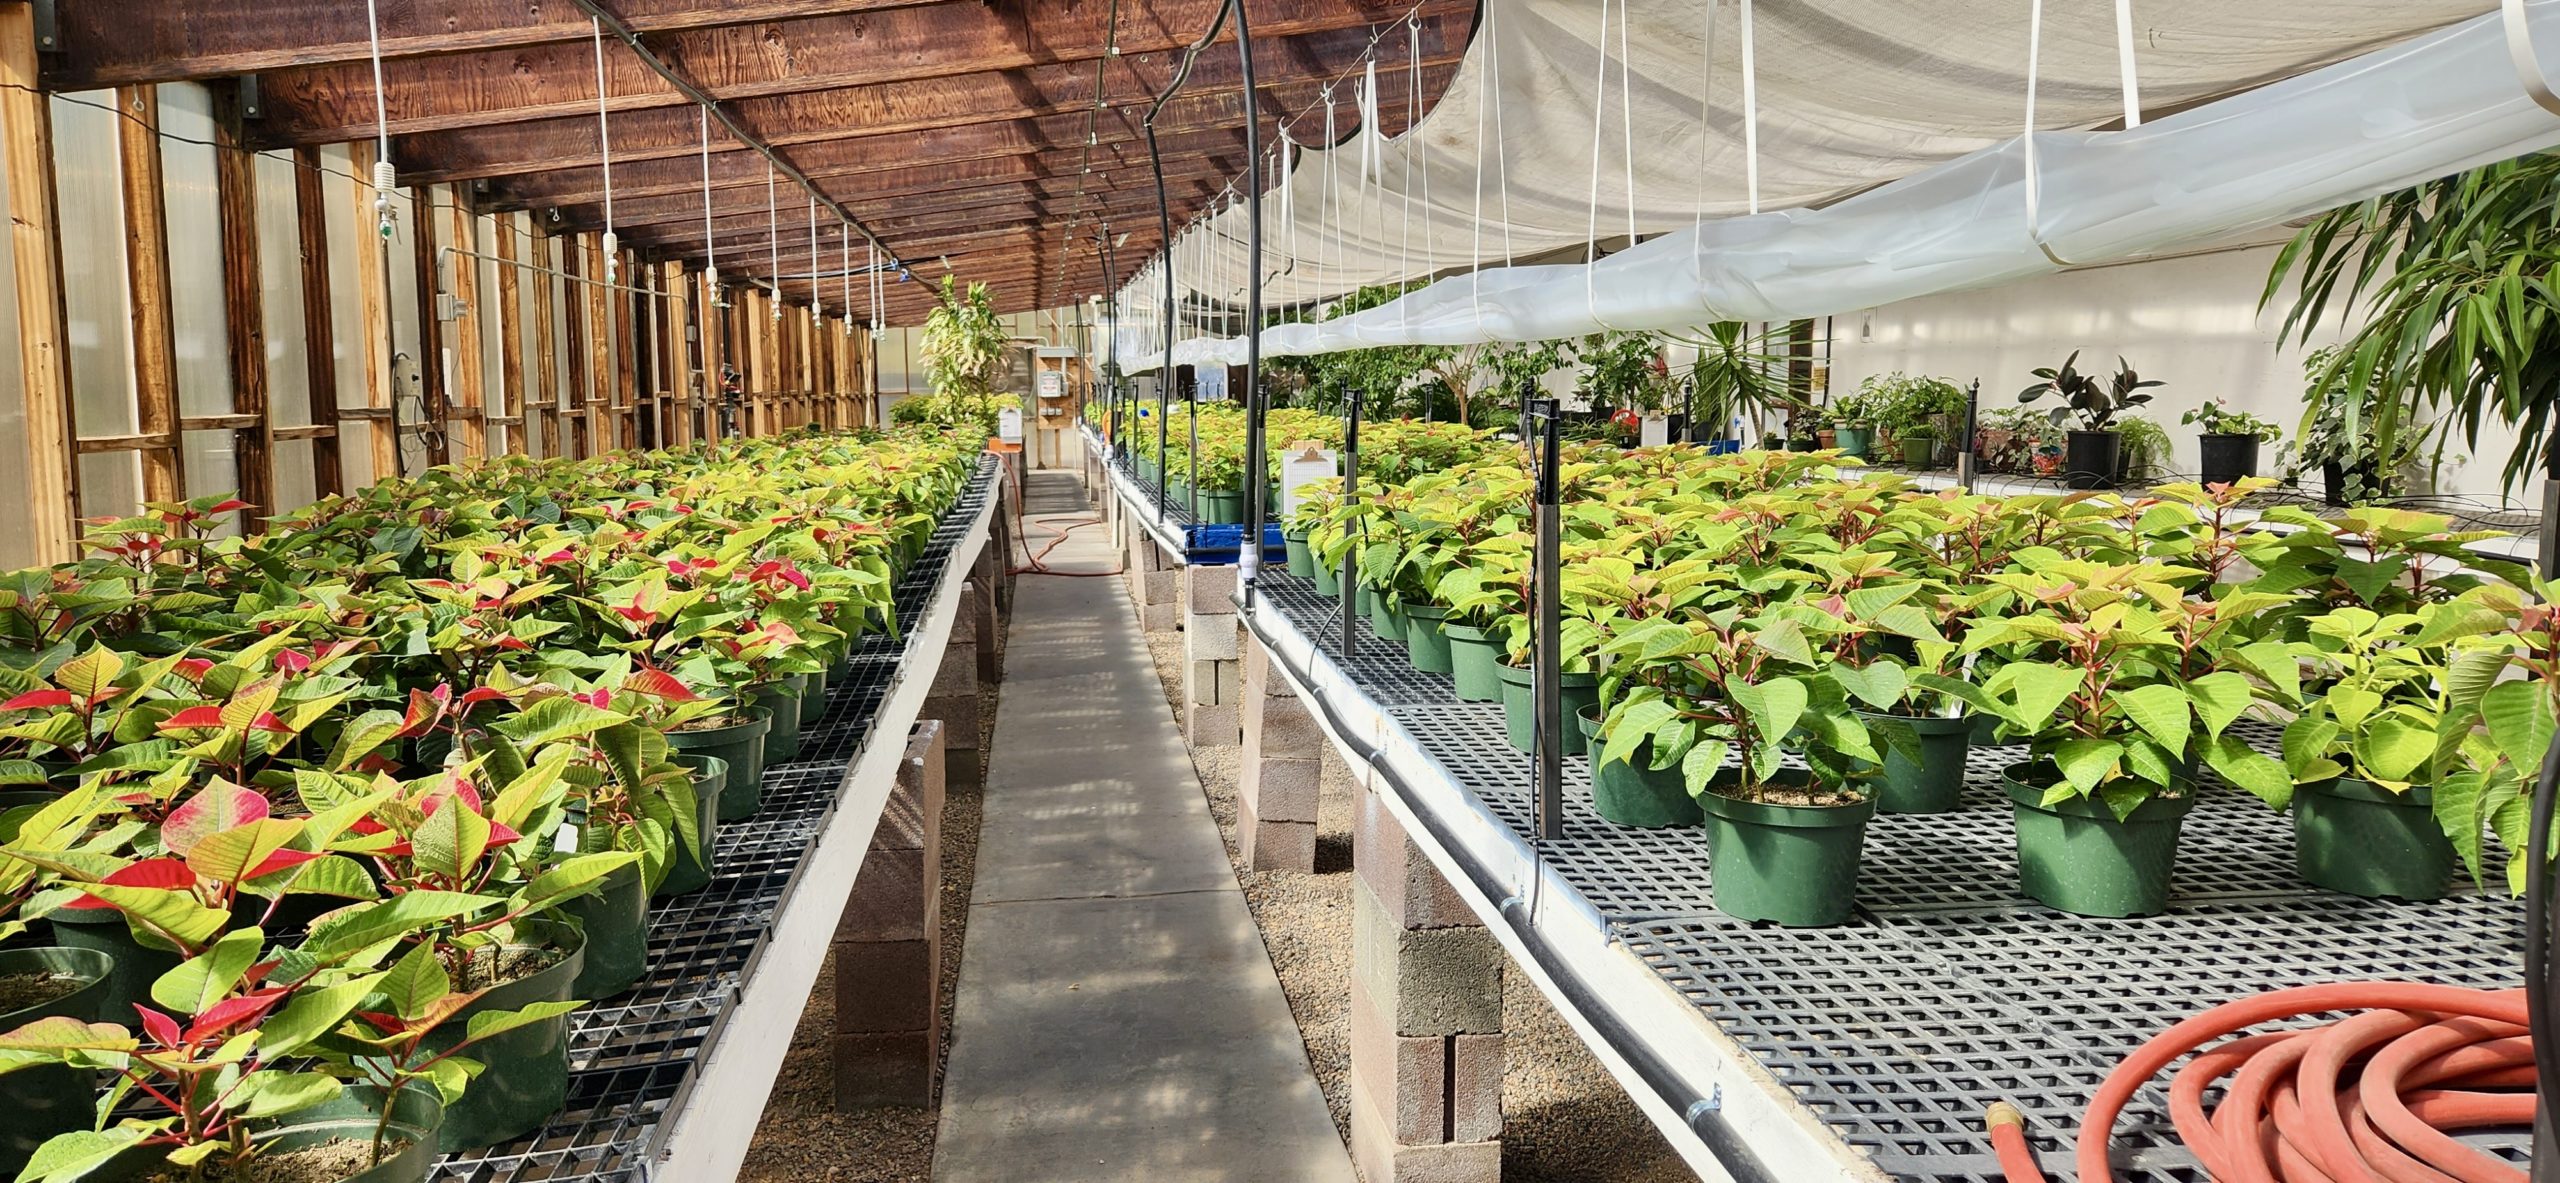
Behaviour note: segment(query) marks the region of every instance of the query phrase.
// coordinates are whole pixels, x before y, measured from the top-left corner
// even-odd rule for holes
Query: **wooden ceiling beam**
[[[1028,203],[1071,203],[1081,194],[1105,195],[1140,191],[1153,200],[1153,180],[1126,169],[1106,180],[1101,173],[1089,178],[1072,175],[1025,181],[971,184],[919,193],[880,192],[866,186],[844,202],[846,208],[865,221],[927,204],[935,208],[985,208]],[[616,207],[615,229],[626,237],[676,231],[699,234],[704,216],[699,196],[619,201]],[[1243,164],[1236,157],[1203,155],[1167,168],[1168,188],[1176,200],[1195,200],[1219,191]],[[717,231],[761,229],[767,218],[761,188],[720,192],[714,198],[713,221]],[[583,226],[601,223],[601,206],[558,207],[564,224]],[[805,202],[780,209],[781,220],[806,219]]]
[[[59,54],[45,64],[47,89],[85,89],[110,85],[206,79],[344,64],[369,64],[373,50],[362,6],[345,0],[152,0],[148,3],[71,3],[58,6]],[[549,6],[519,0],[414,0],[380,7],[381,54],[390,62],[588,42],[591,24],[571,3]],[[653,34],[700,31],[730,26],[923,6],[937,0],[733,0],[715,5],[693,0],[618,0],[617,10],[637,31]]]
[[[1021,0],[1001,4],[949,0],[938,4],[679,32],[648,38],[650,47],[718,99],[725,101],[1100,59],[1116,41],[1106,26],[1110,6],[1083,0]],[[386,63],[385,98],[393,136],[488,126],[511,121],[592,115],[597,104],[594,54],[587,44],[572,42]],[[268,133],[290,143],[363,139],[376,131],[371,66],[349,63],[272,72],[261,78]],[[1199,35],[1218,0],[1159,0],[1147,6],[1121,5],[1116,42],[1123,57],[1165,54]],[[1410,7],[1405,0],[1283,0],[1256,23],[1257,35],[1279,38],[1396,20]],[[631,54],[609,50],[605,59],[607,104],[619,112],[683,104],[686,100]]]

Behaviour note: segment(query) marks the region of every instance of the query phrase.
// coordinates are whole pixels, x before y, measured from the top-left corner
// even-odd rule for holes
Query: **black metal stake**
[[[1975,481],[1978,460],[1975,451],[1980,381],[1977,377],[1969,386],[1961,436],[1955,458],[1957,485],[1970,490]]]
[[[1341,611],[1341,652],[1345,659],[1354,657],[1357,646],[1359,538],[1353,538],[1344,558],[1340,587]],[[1358,440],[1363,404],[1361,393],[1357,388],[1350,390],[1346,407],[1343,490],[1343,504],[1347,511],[1358,504]]]
[[[1162,463],[1165,449],[1167,425],[1164,421],[1174,378],[1173,348],[1178,324],[1178,311],[1175,292],[1173,237],[1170,224],[1168,199],[1158,142],[1152,119],[1174,89],[1170,87],[1150,111],[1145,123],[1151,162],[1157,193],[1160,234],[1164,249],[1164,328],[1163,355],[1159,376],[1158,457],[1159,467],[1155,501],[1159,523],[1165,516]]]
[[[1535,481],[1535,547],[1533,557],[1533,682],[1536,771],[1536,833],[1543,840],[1563,837],[1562,757],[1560,599],[1560,521],[1559,466],[1561,430],[1558,401],[1549,397],[1532,404],[1540,422]]]
[[[1266,428],[1268,400],[1259,383],[1260,350],[1259,331],[1264,312],[1263,275],[1263,196],[1261,180],[1260,98],[1256,89],[1252,39],[1245,2],[1234,3],[1240,66],[1240,92],[1244,99],[1245,187],[1248,206],[1248,289],[1244,325],[1248,349],[1245,368],[1247,427],[1244,503],[1246,533],[1239,551],[1239,584],[1243,605],[1249,612],[1263,555],[1265,522],[1269,515]]]

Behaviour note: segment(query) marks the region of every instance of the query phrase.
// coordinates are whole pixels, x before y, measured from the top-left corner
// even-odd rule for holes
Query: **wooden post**
[[[771,388],[767,374],[766,359],[768,355],[767,336],[772,328],[765,293],[759,288],[747,288],[739,310],[745,318],[743,329],[745,363],[741,366],[746,394],[742,428],[745,435],[761,435],[764,410]]]
[[[359,332],[364,342],[367,408],[375,417],[367,421],[375,480],[388,479],[400,469],[399,442],[391,419],[392,389],[388,276],[384,249],[376,236],[372,172],[377,150],[371,141],[351,144],[351,162],[358,181],[352,186],[354,222],[363,245],[355,252],[360,300]]]
[[[165,209],[163,163],[158,144],[159,120],[156,85],[118,87],[114,101],[124,117],[118,121],[138,433],[149,440],[140,451],[144,498],[148,501],[177,501],[187,497],[179,445],[181,413],[177,378]]]
[[[699,288],[699,311],[697,331],[701,349],[704,406],[703,430],[707,437],[716,440],[721,437],[722,369],[733,355],[729,347],[727,312],[719,307],[720,293],[708,287],[706,271],[706,283]]]
[[[443,465],[450,461],[450,408],[444,369],[444,336],[439,307],[432,194],[426,187],[411,187],[411,225],[414,230],[414,271],[420,338],[416,348],[425,412],[420,427],[429,465]]]
[[[562,278],[559,295],[565,306],[566,338],[561,344],[566,356],[566,386],[560,397],[568,425],[566,435],[567,454],[580,459],[596,453],[590,432],[589,379],[591,373],[586,285],[575,280],[585,275],[583,248],[574,234],[560,239]]]
[[[604,287],[599,289],[612,312],[610,328],[614,360],[612,393],[617,442],[623,448],[636,448],[642,445],[639,429],[640,408],[638,392],[640,339],[634,317],[634,304],[629,293],[616,287]],[[627,282],[633,274],[630,253],[617,251],[618,283]]]
[[[484,457],[489,451],[485,364],[482,338],[483,324],[479,285],[480,261],[477,256],[476,218],[465,191],[457,185],[452,192],[450,293],[462,309],[454,324],[451,384],[456,404],[451,416],[460,421],[460,457],[466,460]]]
[[[325,208],[318,148],[305,147],[294,150],[297,222],[306,349],[305,359],[307,415],[317,430],[310,441],[316,495],[324,497],[344,492],[335,355],[335,332]]]
[[[700,339],[698,332],[693,332],[693,286],[681,263],[671,261],[661,265],[662,285],[668,300],[668,345],[671,368],[670,387],[669,443],[673,446],[687,445],[694,441],[692,393],[697,382],[696,355],[692,340]]]
[[[256,155],[245,146],[239,95],[234,85],[212,85],[217,198],[223,265],[223,291],[233,414],[252,418],[234,431],[239,498],[250,505],[240,513],[243,534],[262,530],[262,519],[276,514],[273,424],[269,412],[269,389],[264,331],[264,288],[257,214]]]
[[[532,399],[538,401],[541,422],[541,449],[546,458],[562,456],[559,403],[563,386],[559,375],[555,326],[556,295],[560,280],[549,272],[551,265],[551,236],[537,222],[531,229],[531,257],[534,270],[534,316],[535,320],[534,375],[529,387]]]
[[[45,564],[70,562],[77,557],[76,497],[66,336],[58,236],[49,101],[41,91],[32,4],[0,4],[0,140],[4,138],[20,349],[26,453],[20,496],[31,540],[30,562]]]
[[[506,453],[520,455],[527,452],[527,437],[535,425],[526,402],[517,241],[519,214],[501,213],[495,215],[496,256],[501,260],[497,276],[498,313],[495,331],[500,333],[500,414],[516,420],[507,435]]]
[[[591,382],[586,392],[585,416],[589,455],[600,455],[617,447],[610,407],[618,369],[608,297],[602,284],[604,272],[599,234],[580,235],[578,249],[585,262],[584,272],[592,282],[581,285],[588,316],[587,327]]]

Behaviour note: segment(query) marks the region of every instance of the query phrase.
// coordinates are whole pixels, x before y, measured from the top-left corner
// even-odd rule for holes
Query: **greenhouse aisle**
[[[1021,578],[985,790],[984,820],[954,1018],[934,1178],[951,1183],[1138,1179],[1350,1183],[1354,1176],[1168,706],[1118,578]],[[1034,472],[1027,486],[1024,539],[1034,553],[1057,535],[1037,519],[1086,513],[1081,483],[1070,473]],[[1044,561],[1054,570],[1104,572],[1116,564],[1105,526],[1076,531]]]

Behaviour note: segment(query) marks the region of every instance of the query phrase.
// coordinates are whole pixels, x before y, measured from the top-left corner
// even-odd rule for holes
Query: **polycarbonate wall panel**
[[[224,300],[224,265],[210,92],[200,84],[175,83],[159,86],[162,160],[172,320],[181,413],[188,416],[225,415],[234,411]],[[225,443],[220,450],[223,464],[207,468],[185,464],[186,487],[191,496],[230,492],[236,487]]]
[[[278,426],[305,426],[312,422],[300,245],[300,222],[296,195],[297,171],[290,151],[260,153],[255,159],[260,280],[271,422]]]
[[[110,90],[57,95],[52,102],[67,358],[76,433],[88,437],[130,435],[138,430],[131,337],[129,289],[125,258],[118,119]],[[122,482],[103,470],[95,483],[88,479],[93,465],[83,463],[82,514],[127,514],[138,508],[139,481]]]
[[[499,230],[495,215],[483,215],[473,220],[476,251],[485,258],[476,261],[473,269],[478,279],[474,310],[478,317],[485,406],[489,415],[498,417],[511,416],[518,410],[509,401],[503,378],[503,357],[512,326],[502,320],[497,278],[502,265],[494,261]],[[513,428],[492,424],[488,432],[488,449],[492,454],[505,452]]]
[[[410,200],[411,191],[404,189],[394,197],[398,220],[388,250],[388,299],[394,351],[391,382],[398,422],[415,426],[425,414],[421,358],[421,315],[418,298],[416,244],[423,229],[415,224],[418,207]],[[403,433],[400,449],[408,471],[416,472],[426,467],[427,453],[415,430]],[[430,308],[423,315],[433,315]]]

